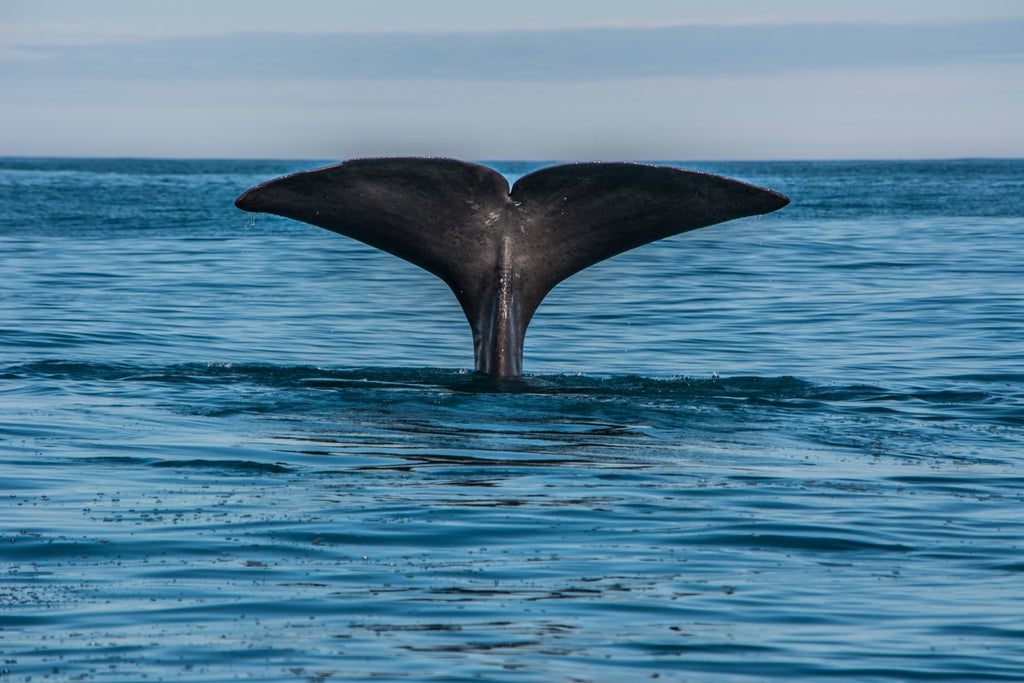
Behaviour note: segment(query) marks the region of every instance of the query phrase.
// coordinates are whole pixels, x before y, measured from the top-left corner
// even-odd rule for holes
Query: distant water
[[[317,228],[234,210],[233,198],[260,181],[319,162],[1,159],[0,181],[0,681],[503,681],[1024,680],[1024,161],[684,164],[778,189],[794,201],[777,214],[720,225],[650,245],[587,270],[559,286],[542,305],[527,336],[524,379],[498,382],[474,376],[469,329],[447,287],[413,266]],[[492,163],[512,179],[541,164]]]

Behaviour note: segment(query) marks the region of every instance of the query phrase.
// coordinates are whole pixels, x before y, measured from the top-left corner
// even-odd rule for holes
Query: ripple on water
[[[241,189],[307,163],[124,160],[0,160],[0,195],[10,195],[0,236],[6,322],[0,342],[0,680],[439,680],[548,681],[693,680],[1021,680],[1021,505],[1024,501],[1024,357],[1021,353],[1020,161],[709,164],[707,168],[778,188],[796,199],[784,213],[684,235],[607,261],[558,285],[531,323],[524,378],[499,383],[472,374],[471,334],[445,285],[392,258],[325,232],[265,217],[251,223],[230,205]],[[515,163],[504,170],[521,175],[536,166]]]

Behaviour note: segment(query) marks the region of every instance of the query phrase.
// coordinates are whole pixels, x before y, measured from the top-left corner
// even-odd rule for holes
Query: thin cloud
[[[263,33],[148,40],[124,44],[22,47],[4,59],[7,76],[84,78],[231,79],[242,78],[425,79],[558,82],[648,77],[750,75],[810,69],[910,66],[1020,60],[1024,55],[1024,20],[927,24],[748,24],[692,24],[652,27],[621,27],[433,33],[363,33],[306,35]]]

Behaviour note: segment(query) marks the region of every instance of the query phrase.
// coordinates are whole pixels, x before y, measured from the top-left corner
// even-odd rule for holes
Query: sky
[[[340,159],[357,156],[430,155],[475,159],[577,160],[592,159],[692,160],[1024,157],[1024,0],[860,0],[856,3],[809,0],[524,0],[498,3],[485,0],[0,0],[0,156],[91,156]]]

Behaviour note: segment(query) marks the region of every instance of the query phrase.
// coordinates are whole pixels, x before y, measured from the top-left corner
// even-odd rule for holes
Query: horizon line
[[[680,163],[756,163],[871,162],[949,162],[972,161],[1024,161],[1024,156],[990,156],[910,157],[853,157],[761,158],[679,158],[675,157],[655,158],[582,158],[570,159],[510,157],[463,158],[459,156],[402,154],[360,155],[337,157],[277,157],[247,156],[240,157],[218,156],[183,156],[179,157],[158,155],[64,155],[46,154],[32,155],[0,153],[0,161],[20,160],[133,161],[228,161],[340,163],[351,160],[377,158],[419,158],[460,160],[483,165],[490,163],[531,163],[560,164],[617,162],[661,164]]]

